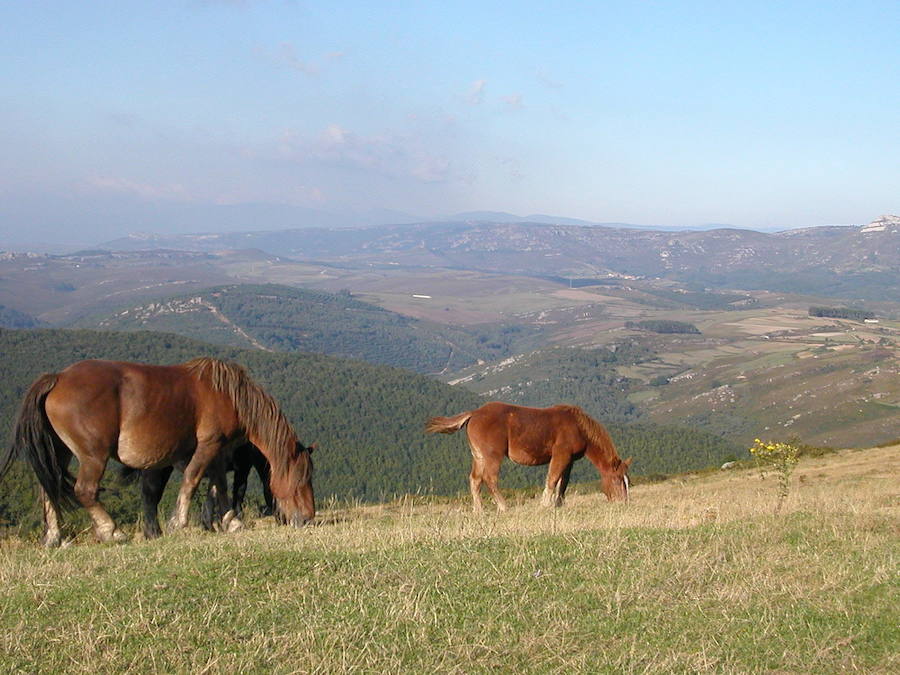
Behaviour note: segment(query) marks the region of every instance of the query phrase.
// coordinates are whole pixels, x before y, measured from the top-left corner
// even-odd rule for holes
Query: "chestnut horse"
[[[34,382],[24,397],[15,428],[13,444],[0,461],[0,478],[5,473],[16,453],[29,461],[39,481],[45,521],[44,545],[55,546],[61,544],[60,509],[81,504],[91,516],[95,536],[102,542],[126,539],[97,498],[99,483],[110,457],[131,468],[145,470],[175,465],[184,466],[184,477],[169,526],[171,530],[187,526],[189,501],[208,466],[219,482],[224,475],[222,461],[216,461],[221,451],[249,440],[265,455],[271,467],[271,487],[284,520],[297,527],[315,517],[310,453],[299,450],[296,434],[272,398],[256,384],[240,365],[202,357],[180,365],[160,366],[97,360],[80,361],[57,373],[43,375]],[[74,480],[67,468],[73,454],[79,461],[77,476]],[[223,509],[227,504],[227,489],[217,490]]]
[[[585,455],[601,473],[601,488],[610,501],[627,501],[629,489],[628,469],[632,459],[621,460],[606,429],[576,406],[558,405],[547,408],[533,408],[491,401],[477,409],[449,417],[434,417],[427,422],[425,431],[432,433],[453,433],[465,426],[473,459],[470,483],[474,511],[482,511],[480,488],[483,480],[493,496],[499,511],[507,510],[506,503],[498,488],[500,466],[505,455],[518,464],[533,466],[549,464],[542,502],[545,506],[560,506],[564,499],[573,461]]]

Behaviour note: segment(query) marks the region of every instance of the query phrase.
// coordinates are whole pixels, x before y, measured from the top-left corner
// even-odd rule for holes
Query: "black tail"
[[[76,506],[73,479],[67,468],[67,463],[61,464],[60,459],[68,450],[53,430],[44,412],[44,400],[56,383],[58,374],[52,373],[43,375],[32,384],[21,404],[15,427],[12,445],[0,460],[0,479],[6,473],[13,459],[17,456],[27,460],[34,471],[39,482],[53,505],[58,509],[62,507],[71,508]]]

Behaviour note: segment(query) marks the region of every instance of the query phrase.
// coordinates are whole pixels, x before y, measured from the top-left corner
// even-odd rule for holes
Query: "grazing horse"
[[[271,467],[271,487],[284,521],[298,527],[315,516],[310,453],[298,450],[296,434],[272,398],[257,385],[240,365],[201,357],[180,365],[160,366],[97,360],[80,361],[57,373],[43,375],[34,382],[24,397],[15,427],[13,444],[0,460],[0,478],[17,454],[28,460],[39,481],[45,521],[44,545],[53,546],[61,544],[60,509],[81,504],[91,516],[95,535],[101,542],[126,540],[98,499],[98,485],[110,457],[129,467],[143,470],[178,465],[184,466],[184,477],[169,526],[173,530],[187,526],[189,501],[210,464],[218,482],[224,474],[221,463],[214,462],[221,451],[250,440],[265,455]],[[73,454],[79,460],[78,472],[74,480],[67,468]],[[220,488],[218,497],[223,507],[227,502],[226,490]]]
[[[229,510],[223,514],[219,494],[224,487],[227,497],[227,481],[220,481],[210,465],[206,472],[210,482],[208,494],[201,510],[201,523],[206,530],[220,529],[229,532],[240,529],[243,503],[246,493],[250,470],[255,469],[261,482],[265,504],[264,515],[271,515],[275,512],[273,495],[270,486],[270,467],[265,457],[255,445],[248,442],[235,448],[230,458],[225,457],[226,453],[220,453],[221,466],[215,468],[224,471],[235,471]],[[143,534],[146,539],[160,537],[161,531],[157,517],[159,503],[174,467],[169,466],[156,469],[148,469],[140,472],[140,480],[143,514]],[[304,447],[298,440],[297,452],[312,452],[317,446]],[[129,469],[124,472],[129,479],[135,470]]]
[[[500,466],[505,456],[519,464],[532,466],[550,464],[541,503],[546,506],[560,506],[564,499],[573,461],[584,455],[596,466],[601,475],[601,487],[610,501],[627,501],[629,488],[627,471],[632,459],[621,460],[606,429],[576,406],[558,405],[547,408],[533,408],[491,401],[477,409],[449,417],[434,417],[427,422],[425,430],[430,433],[453,433],[465,426],[473,459],[470,483],[474,511],[482,511],[480,488],[483,480],[493,496],[500,512],[508,508],[498,488]]]

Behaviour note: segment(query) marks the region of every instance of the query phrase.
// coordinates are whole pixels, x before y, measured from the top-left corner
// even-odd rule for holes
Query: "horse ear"
[[[313,451],[318,449],[318,443],[314,442],[307,448],[310,453],[310,455]]]
[[[628,467],[629,468],[633,460],[633,457],[629,457],[629,458],[623,461],[623,463],[627,470]]]

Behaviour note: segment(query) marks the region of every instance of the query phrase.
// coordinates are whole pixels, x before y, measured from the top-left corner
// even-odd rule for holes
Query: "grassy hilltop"
[[[49,552],[15,538],[0,541],[0,670],[32,672],[744,672],[897,672],[900,595],[897,576],[900,445],[802,460],[795,473],[792,494],[777,515],[774,480],[747,469],[687,476],[635,488],[629,505],[608,504],[595,494],[574,494],[565,508],[547,511],[522,494],[508,514],[473,517],[466,500],[417,499],[320,513],[319,526],[293,531],[260,519],[236,536],[209,535],[193,530],[159,540],[118,546],[78,545]]]

